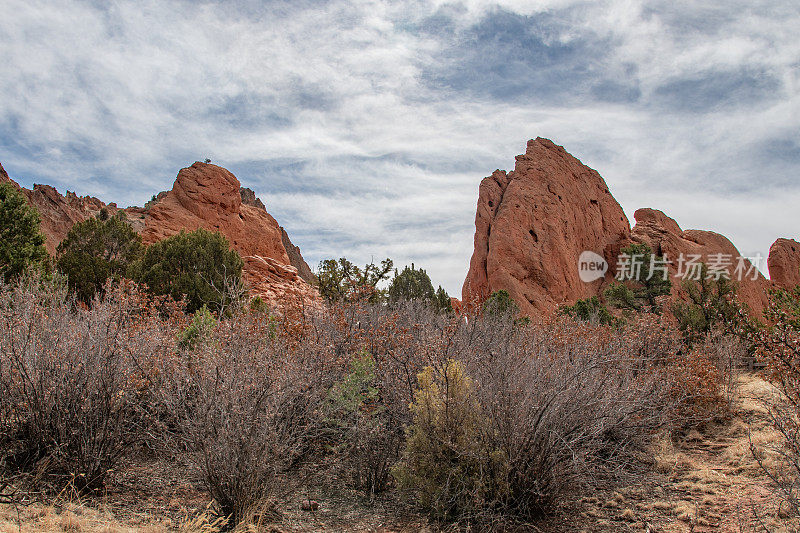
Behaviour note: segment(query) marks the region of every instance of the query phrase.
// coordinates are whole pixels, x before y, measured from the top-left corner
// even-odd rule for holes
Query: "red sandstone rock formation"
[[[731,258],[731,275],[738,265],[739,252],[727,238],[714,232],[697,230],[682,230],[674,220],[654,209],[641,209],[634,214],[637,222],[632,231],[622,209],[612,196],[600,175],[548,140],[539,138],[528,142],[526,153],[517,157],[514,171],[508,173],[498,170],[481,182],[477,209],[473,256],[462,293],[462,300],[473,307],[494,291],[506,289],[525,315],[549,315],[561,304],[600,294],[616,271],[618,254],[622,248],[634,242],[647,243],[656,253],[676,262],[680,255],[698,255],[707,265],[718,254]],[[755,273],[755,279],[745,276],[739,284],[739,295],[754,316],[760,317],[767,303],[768,282],[748,261],[742,264],[744,272]],[[794,253],[788,241],[781,240],[770,257],[770,266],[775,263],[778,279],[787,284],[796,283],[790,275],[800,276],[800,254]],[[584,283],[579,279],[578,258],[585,249],[603,256],[610,266],[606,275],[592,283]],[[685,296],[680,279],[673,278],[673,299]],[[671,270],[673,275],[677,273],[675,264]],[[800,250],[798,243],[794,243],[794,250]]]
[[[586,284],[579,278],[578,259],[582,251],[592,251],[604,257],[610,265],[615,265],[620,248],[630,237],[630,226],[622,209],[612,196],[601,176],[549,140],[539,138],[528,142],[526,153],[517,157],[514,171],[508,173],[498,170],[481,182],[477,209],[473,256],[462,292],[463,303],[475,305],[496,290],[506,289],[524,313],[532,315],[550,314],[562,303],[569,303],[598,293],[604,282],[602,278]]]
[[[800,243],[794,240],[780,238],[774,242],[770,248],[768,260],[768,265],[771,281],[780,288],[792,289],[800,285]]]
[[[300,248],[292,243],[286,231],[283,227],[280,227],[282,242],[287,252],[287,254],[290,260],[290,264],[296,268],[301,278],[310,284],[314,282],[315,277],[310,267],[304,260],[301,253]]]
[[[47,250],[51,255],[55,254],[57,246],[66,236],[73,224],[97,216],[104,207],[112,215],[118,211],[116,204],[106,204],[96,198],[88,196],[79,197],[75,193],[68,191],[64,197],[53,187],[48,185],[35,184],[31,190],[21,187],[9,177],[0,164],[0,182],[5,181],[11,182],[23,193],[30,203],[37,208],[41,219],[41,229],[46,239],[45,246]]]
[[[310,268],[303,258],[299,247],[293,244],[284,228],[280,226],[281,235],[281,239],[290,261],[290,264],[296,268],[299,274],[306,282],[311,283],[314,281],[314,275]],[[240,193],[243,204],[250,205],[266,212],[266,208],[262,201],[256,197],[255,192],[248,188],[241,188]]]
[[[300,276],[299,271],[311,278],[312,274],[297,248],[251,190],[241,188],[238,180],[227,169],[199,162],[180,171],[171,191],[163,192],[143,208],[131,207],[124,210],[129,222],[142,236],[144,242],[149,244],[186,230],[191,231],[201,227],[211,231],[220,231],[245,260],[244,279],[251,287],[251,294],[274,304],[298,301],[306,304],[318,302],[318,293]],[[98,215],[103,207],[112,215],[119,210],[115,204],[106,204],[93,197],[80,197],[69,191],[63,197],[51,186],[36,184],[32,190],[19,188],[40,213],[48,251],[52,254],[74,224]],[[0,181],[11,181],[0,165]]]
[[[151,243],[178,233],[182,230],[194,230],[200,228],[220,232],[228,238],[232,247],[241,254],[245,262],[244,277],[251,287],[251,294],[274,304],[279,303],[291,294],[307,303],[316,301],[317,293],[299,274],[286,249],[281,228],[250,189],[242,189],[236,177],[224,168],[211,164],[196,162],[190,167],[182,169],[178,175],[172,190],[161,196],[149,207],[141,234],[145,243]],[[294,262],[308,268],[299,253],[299,249],[293,248]]]
[[[698,261],[710,265],[717,264],[721,270],[727,270],[738,285],[738,294],[740,301],[748,306],[753,316],[761,317],[768,303],[768,295],[769,281],[746,259],[739,263],[740,253],[726,237],[715,232],[699,230],[682,230],[674,220],[658,210],[646,208],[637,210],[634,214],[636,224],[631,232],[633,242],[648,244],[657,255],[663,255],[670,263],[670,274],[673,281],[672,298],[681,298],[684,293],[682,289],[682,276],[688,269],[684,267],[682,272],[677,272],[680,267],[679,259],[682,255],[686,261],[693,256],[699,256]],[[677,279],[675,274],[681,274]]]

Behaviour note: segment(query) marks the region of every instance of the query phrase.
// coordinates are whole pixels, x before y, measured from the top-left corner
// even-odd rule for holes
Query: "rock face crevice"
[[[303,258],[299,247],[292,243],[286,230],[282,226],[280,227],[282,242],[289,258],[290,264],[296,268],[301,278],[311,285],[314,281],[315,277],[309,266]]]

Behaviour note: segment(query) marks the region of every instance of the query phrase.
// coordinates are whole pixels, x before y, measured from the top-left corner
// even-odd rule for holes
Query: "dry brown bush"
[[[331,341],[336,359],[346,365],[356,356],[366,354],[372,360],[372,378],[369,385],[376,390],[376,400],[366,404],[350,418],[348,431],[338,435],[337,453],[332,457],[335,468],[341,471],[354,482],[354,486],[365,491],[371,496],[386,489],[391,482],[390,469],[399,458],[405,435],[405,429],[411,422],[410,404],[417,388],[417,374],[430,362],[445,355],[446,351],[442,347],[455,319],[438,315],[422,302],[403,302],[390,307],[355,301],[331,309],[329,314],[317,321],[316,332],[326,328],[332,332]],[[336,381],[341,382],[342,377],[341,366]]]
[[[8,471],[42,476],[46,482],[58,485],[72,484],[79,490],[100,488],[126,448],[146,435],[142,408],[148,404],[153,392],[152,362],[171,349],[174,343],[170,333],[174,328],[162,312],[163,308],[129,284],[108,286],[104,298],[94,300],[91,310],[75,302],[61,282],[33,277],[14,285],[0,285],[0,422],[3,463]]]
[[[161,394],[162,409],[176,425],[169,441],[189,452],[187,456],[217,504],[220,513],[235,525],[256,506],[287,494],[302,480],[305,467],[318,451],[320,404],[333,376],[326,350],[309,350],[312,341],[295,346],[276,328],[274,319],[266,315],[241,313],[219,323],[202,342],[168,360],[162,361],[162,371],[168,378]]]
[[[672,373],[672,393],[677,403],[676,421],[677,429],[684,430],[696,428],[710,422],[725,419],[730,416],[736,395],[736,372],[746,354],[746,349],[742,340],[735,336],[713,332],[705,336],[702,341],[676,355],[670,362]]]
[[[441,452],[441,456],[454,458],[451,471],[440,460],[433,472],[421,471],[419,465],[430,464],[411,456],[415,451],[406,449],[404,482],[417,479],[417,487],[408,487],[439,516],[482,519],[510,516],[527,519],[552,510],[566,492],[628,474],[641,468],[645,450],[654,432],[673,421],[675,401],[670,393],[673,376],[668,362],[680,344],[675,342],[678,334],[658,330],[665,326],[655,323],[631,324],[626,331],[561,319],[546,323],[523,324],[507,318],[486,316],[440,330],[440,352],[429,358],[430,371],[435,372],[438,390],[447,390],[447,370],[454,360],[463,364],[485,424],[469,424],[474,428],[473,440],[486,443],[470,450],[492,455],[492,462],[482,462],[455,443],[464,441],[464,424],[435,424],[431,427],[455,428],[452,436],[431,436],[451,452]],[[439,482],[466,470],[488,478],[449,483],[450,490],[440,491]],[[496,479],[498,453],[506,459],[503,484]],[[446,408],[450,399],[445,393],[441,400],[443,417],[456,416],[459,410]],[[486,491],[487,486],[507,487],[503,490]],[[438,499],[430,504],[431,489]]]

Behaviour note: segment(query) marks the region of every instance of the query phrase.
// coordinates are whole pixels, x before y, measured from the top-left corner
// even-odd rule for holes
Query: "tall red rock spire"
[[[498,170],[481,182],[476,217],[475,246],[468,274],[462,290],[462,298],[466,304],[482,300],[495,290],[506,289],[525,314],[547,314],[553,312],[559,304],[571,302],[597,293],[604,280],[586,283],[579,278],[578,259],[582,251],[592,251],[604,257],[610,264],[614,264],[622,242],[630,238],[629,223],[622,209],[610,193],[603,177],[548,139],[538,138],[528,142],[526,153],[516,157],[515,169],[508,173]]]

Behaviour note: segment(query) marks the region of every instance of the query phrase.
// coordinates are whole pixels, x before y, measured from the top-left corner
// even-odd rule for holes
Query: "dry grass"
[[[34,505],[16,508],[10,505],[0,505],[0,533],[155,533],[176,530],[176,526],[169,521],[159,521],[151,517],[143,517],[138,520],[121,522],[111,512],[93,509],[79,504],[67,504],[60,506]],[[200,533],[200,530],[186,530],[186,533]]]

